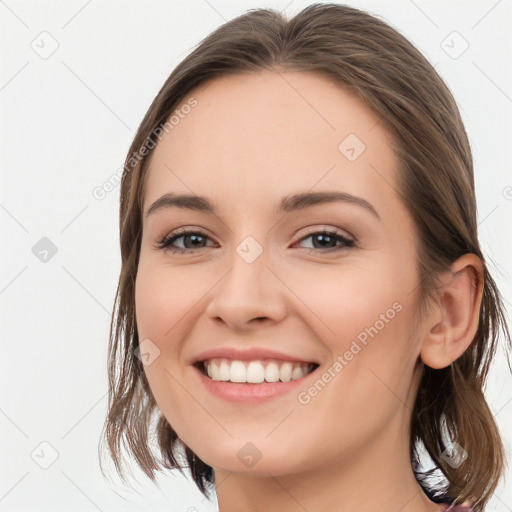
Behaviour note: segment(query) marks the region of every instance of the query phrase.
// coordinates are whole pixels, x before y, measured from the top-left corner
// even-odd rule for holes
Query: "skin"
[[[206,195],[216,207],[216,215],[173,207],[145,216],[136,288],[136,314],[140,340],[149,339],[161,353],[144,369],[158,406],[185,444],[215,470],[219,511],[314,511],[337,510],[423,512],[441,509],[424,495],[413,474],[409,453],[409,418],[424,363],[442,369],[462,354],[476,333],[481,292],[481,262],[474,255],[465,255],[454,263],[452,271],[440,276],[444,286],[420,323],[416,311],[418,295],[417,246],[412,218],[397,193],[397,159],[391,147],[392,139],[379,119],[357,98],[328,79],[311,73],[267,71],[219,78],[192,91],[198,105],[159,142],[154,152],[144,192],[144,212],[162,195],[169,192]],[[300,404],[296,392],[256,405],[233,404],[214,396],[201,386],[191,362],[199,353],[216,346],[268,347],[321,363],[318,371],[298,391],[304,391],[343,354],[362,331],[374,324],[395,302],[401,309],[309,403]],[[275,212],[283,195],[311,191],[343,191],[365,199],[378,212],[379,218],[359,205],[340,202],[317,205],[285,214]],[[173,245],[192,252],[174,253],[156,246],[165,236],[182,227],[203,231],[207,237],[198,249],[186,238],[177,239]],[[356,134],[367,148],[355,161],[349,161],[337,148],[348,134]],[[335,241],[330,253],[311,235],[323,230],[336,231],[355,240],[354,248]],[[264,251],[253,263],[247,263],[235,250],[248,235],[254,238]],[[258,448],[262,458],[250,468],[236,456],[248,441]]]

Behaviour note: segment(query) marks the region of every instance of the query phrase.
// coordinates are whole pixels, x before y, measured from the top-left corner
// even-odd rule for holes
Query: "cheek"
[[[176,339],[175,333],[179,331],[186,322],[190,315],[194,315],[197,308],[201,307],[200,300],[215,282],[215,276],[208,275],[203,271],[192,272],[177,268],[168,268],[150,261],[145,262],[141,261],[137,275],[135,294],[135,305],[138,331],[140,339],[147,337],[155,339],[160,344],[172,338]]]
[[[138,334],[140,343],[146,343],[157,356],[150,364],[143,367],[154,396],[161,410],[165,412],[169,421],[180,421],[181,417],[175,415],[178,409],[175,404],[189,401],[190,397],[178,383],[183,382],[185,369],[182,358],[184,346],[190,338],[190,332],[194,327],[205,306],[201,301],[218,280],[218,273],[211,270],[184,266],[172,268],[153,259],[142,256],[139,263],[135,289],[135,308]]]
[[[185,337],[186,317],[196,299],[197,292],[193,293],[194,287],[180,281],[179,272],[165,271],[153,262],[141,258],[136,280],[135,295],[135,306],[138,336],[141,352],[149,352],[151,357],[149,364],[144,362],[144,372],[158,407],[171,425],[181,425],[184,416],[179,412],[184,410],[183,402],[188,398],[179,384],[183,379],[179,371],[179,363],[181,340]]]
[[[338,339],[341,347],[349,340],[355,338],[367,328],[375,325],[379,331],[388,326],[397,316],[397,310],[402,307],[405,295],[401,280],[394,277],[388,266],[383,263],[379,265],[372,262],[365,265],[340,265],[338,269],[331,266],[289,277],[294,284],[294,292],[301,301],[316,317],[316,324],[320,323],[322,331],[321,340],[331,340],[334,345]]]
[[[412,263],[397,265],[390,258],[365,265],[361,264],[327,268],[314,272],[306,272],[294,281],[294,291],[304,304],[303,313],[312,319],[307,323],[314,328],[314,334],[328,350],[332,358],[331,373],[336,375],[336,383],[331,388],[351,388],[354,382],[358,383],[352,394],[354,408],[368,401],[368,396],[376,397],[387,392],[387,385],[401,395],[408,384],[410,377],[408,371],[414,364],[416,345],[412,337],[414,316],[414,299],[415,269]],[[338,398],[333,395],[327,399],[338,403]]]

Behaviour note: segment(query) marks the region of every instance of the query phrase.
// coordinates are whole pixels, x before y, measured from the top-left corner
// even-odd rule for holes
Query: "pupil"
[[[324,242],[335,241],[329,235],[321,234],[320,234],[316,236],[316,239],[321,241],[323,240]],[[324,247],[326,246],[321,244],[320,247]]]
[[[192,245],[195,246],[199,245],[198,244],[197,241],[200,244],[202,237],[203,239],[202,235],[198,235],[192,234],[193,235],[188,235],[189,239],[192,241]]]

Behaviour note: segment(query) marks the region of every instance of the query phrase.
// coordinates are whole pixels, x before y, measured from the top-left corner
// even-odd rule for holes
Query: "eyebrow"
[[[282,212],[286,213],[303,209],[317,205],[336,202],[343,202],[360,206],[368,211],[377,218],[381,219],[378,213],[371,203],[360,197],[344,192],[338,192],[330,191],[328,192],[306,192],[289,195],[282,198],[280,205],[277,213]],[[182,194],[168,193],[155,200],[144,215],[147,217],[160,210],[174,207],[202,212],[210,214],[216,214],[216,208],[207,197],[189,194]]]

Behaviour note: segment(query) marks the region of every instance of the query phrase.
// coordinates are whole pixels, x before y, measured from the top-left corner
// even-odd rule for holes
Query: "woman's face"
[[[407,461],[409,445],[408,422],[420,373],[416,363],[421,349],[422,327],[417,329],[415,311],[418,289],[416,242],[412,220],[397,192],[397,160],[390,146],[392,140],[380,121],[358,98],[317,74],[268,71],[220,78],[193,91],[197,106],[184,109],[154,150],[144,197],[143,235],[136,285],[136,317],[146,375],[161,412],[186,445],[211,467],[228,471],[281,475],[337,464],[365,453],[384,453]],[[163,201],[145,213],[165,194],[194,196],[197,200]],[[200,369],[203,360],[220,363],[210,379]],[[301,370],[293,370],[302,362],[319,365],[301,378]],[[269,379],[259,383],[219,381],[228,378],[236,381]],[[175,235],[175,239],[164,249],[158,243]]]

